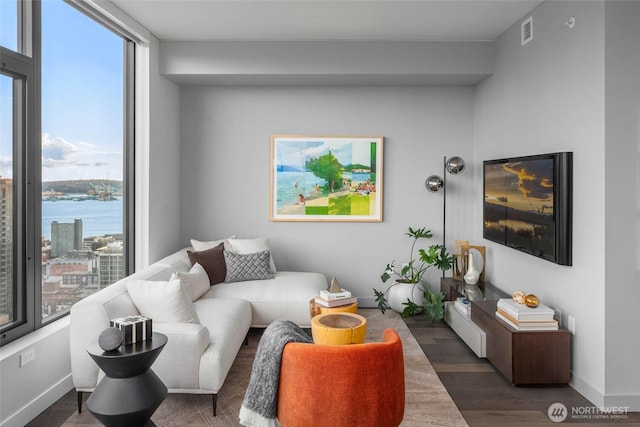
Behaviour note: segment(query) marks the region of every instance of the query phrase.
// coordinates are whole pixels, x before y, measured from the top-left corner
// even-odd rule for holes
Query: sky
[[[42,181],[82,179],[112,179],[121,180],[123,175],[123,81],[123,39],[60,0],[43,0],[42,7]],[[3,124],[0,133],[0,174],[6,175],[8,163],[11,159],[11,146],[7,142],[11,135]],[[4,78],[0,82],[1,97],[0,102],[2,122],[7,117],[6,106],[10,106],[10,85],[3,84]],[[1,12],[5,15],[7,0],[0,0]],[[1,39],[3,43],[8,39],[3,33]],[[3,16],[2,24],[7,20]]]

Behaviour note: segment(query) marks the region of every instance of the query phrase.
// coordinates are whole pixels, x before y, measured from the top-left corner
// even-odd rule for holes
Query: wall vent
[[[529,16],[526,20],[522,22],[521,27],[521,45],[523,46],[529,42],[533,39],[532,16]]]

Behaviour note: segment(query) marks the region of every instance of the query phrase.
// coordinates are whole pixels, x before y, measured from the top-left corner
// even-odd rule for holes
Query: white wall
[[[605,209],[606,229],[605,252],[606,284],[605,307],[606,312],[605,335],[605,405],[640,406],[640,370],[636,367],[640,356],[640,336],[637,332],[637,327],[640,323],[640,310],[636,307],[640,297],[640,134],[640,24],[640,2],[605,2],[605,76],[606,92],[605,113],[606,119],[605,136],[606,142],[605,165]]]
[[[597,405],[618,405],[640,410],[640,383],[637,365],[640,355],[635,329],[639,322],[638,310],[626,307],[624,300],[637,302],[637,260],[629,262],[629,256],[636,254],[637,243],[632,242],[636,234],[628,231],[637,227],[637,203],[623,200],[627,194],[613,195],[621,185],[637,189],[637,139],[630,145],[628,121],[623,140],[616,142],[617,128],[608,115],[618,103],[605,111],[605,96],[609,107],[609,85],[605,86],[605,19],[603,2],[545,2],[533,12],[533,41],[521,47],[519,22],[497,40],[497,61],[494,75],[477,87],[475,110],[475,156],[477,160],[559,151],[574,151],[573,267],[559,266],[487,241],[488,253],[487,279],[508,292],[520,289],[537,294],[544,303],[562,309],[565,326],[568,314],[576,318],[576,334],[572,338],[572,386]],[[481,237],[482,204],[479,200],[474,208],[476,218],[474,236]],[[636,159],[632,171],[620,171],[614,158]],[[634,96],[623,100],[637,102],[637,67],[635,86],[625,86],[623,90],[633,89]],[[572,30],[564,24],[571,16],[577,20]],[[476,191],[481,191],[481,174],[476,172]],[[628,251],[622,262],[617,258],[620,247]]]
[[[148,175],[149,184],[148,195],[149,204],[148,213],[148,262],[152,263],[180,248],[180,206],[178,202],[180,189],[180,89],[178,85],[162,76],[159,70],[159,43],[155,38],[150,47],[150,63],[149,82],[151,89],[149,93],[149,108],[150,120],[149,124],[148,157],[149,170]],[[137,269],[146,265],[139,265]]]
[[[23,426],[32,419],[51,405],[72,388],[69,348],[69,321],[68,316],[0,348],[0,427],[16,427]],[[35,350],[35,359],[30,363],[20,367],[20,355],[31,350]]]
[[[202,240],[226,237],[232,234],[245,238],[269,236],[276,265],[281,270],[320,271],[330,279],[334,274],[343,286],[356,294],[364,305],[372,304],[372,287],[382,287],[379,277],[387,263],[395,259],[406,263],[411,241],[404,233],[408,226],[429,226],[435,233],[431,243],[438,243],[442,235],[442,195],[428,193],[424,186],[425,177],[433,173],[441,173],[443,155],[469,155],[472,151],[473,89],[468,87],[183,87],[181,113],[182,164],[181,169],[182,243],[186,245],[191,237]],[[385,136],[384,156],[383,223],[366,223],[269,222],[269,174],[270,138],[272,134],[377,135]],[[448,229],[448,240],[470,236],[471,224],[466,222],[455,229]],[[464,192],[451,193],[448,201],[449,210],[465,207]],[[456,185],[470,184],[473,172],[455,177]],[[432,283],[438,286],[438,271],[433,271]]]

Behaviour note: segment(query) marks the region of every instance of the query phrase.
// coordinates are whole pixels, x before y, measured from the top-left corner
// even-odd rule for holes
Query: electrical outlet
[[[554,309],[555,313],[555,318],[558,322],[558,327],[562,327],[562,313],[561,309],[557,308]]]
[[[575,330],[576,328],[575,323],[575,319],[574,317],[569,315],[568,318],[568,328],[569,332],[573,335],[575,335]]]
[[[20,354],[20,367],[22,367],[35,360],[35,348],[30,348],[30,349]]]

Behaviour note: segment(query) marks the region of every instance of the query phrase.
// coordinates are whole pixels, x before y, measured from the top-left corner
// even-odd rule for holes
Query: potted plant
[[[418,239],[428,239],[432,237],[431,232],[424,227],[419,229],[409,228],[405,234],[413,239],[409,260],[398,269],[394,261],[387,265],[381,277],[382,282],[386,283],[389,279],[394,278],[393,283],[383,292],[373,288],[378,307],[383,314],[390,308],[401,313],[403,318],[424,312],[426,318],[431,322],[436,322],[444,318],[444,294],[440,292],[432,292],[423,277],[427,270],[432,267],[445,271],[452,268],[453,258],[442,245],[431,245],[426,249],[418,249],[418,258],[416,258],[415,248]]]

